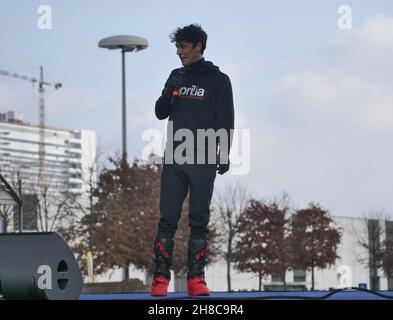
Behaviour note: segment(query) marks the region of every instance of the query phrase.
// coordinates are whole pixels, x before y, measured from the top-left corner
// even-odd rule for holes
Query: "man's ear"
[[[200,52],[202,52],[202,43],[201,42],[197,42],[195,46],[196,49],[199,49]]]

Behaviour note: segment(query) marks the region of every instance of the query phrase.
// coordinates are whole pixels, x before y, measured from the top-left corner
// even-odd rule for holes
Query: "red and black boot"
[[[155,270],[153,276],[151,291],[151,296],[166,296],[167,294],[169,284],[171,277],[170,269],[174,244],[174,239],[156,238],[154,242],[154,251],[155,259],[154,257],[155,265]]]
[[[204,268],[207,263],[207,254],[208,240],[200,239],[190,239],[188,246],[188,272],[187,276],[188,282],[188,296],[208,296],[210,293],[205,280]]]

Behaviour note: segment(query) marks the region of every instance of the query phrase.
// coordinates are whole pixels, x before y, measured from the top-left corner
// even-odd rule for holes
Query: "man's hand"
[[[229,169],[230,168],[230,164],[229,163],[227,164],[219,164],[217,167],[218,174],[222,175],[222,174],[226,173]]]
[[[171,76],[169,78],[166,83],[165,87],[163,91],[164,94],[169,97],[172,96],[173,91],[176,90],[177,90],[183,85],[185,70],[181,69],[180,70]]]
[[[230,166],[230,161],[228,157],[228,163],[226,164],[221,164],[220,161],[220,155],[218,155],[217,158],[217,165],[216,169],[220,175],[224,174],[225,173],[229,170]]]

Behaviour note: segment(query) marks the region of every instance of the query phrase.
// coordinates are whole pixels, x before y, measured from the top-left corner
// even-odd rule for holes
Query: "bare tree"
[[[382,266],[385,276],[389,278],[393,277],[393,239],[390,238],[385,240],[384,245],[384,253],[382,259]],[[388,288],[389,291],[392,288]]]
[[[19,221],[15,220],[15,212],[17,208],[13,205],[0,203],[0,217],[2,221],[4,232],[7,232],[11,227],[14,232],[18,225]],[[9,175],[7,181],[15,192],[20,196],[19,191],[19,182],[22,177],[21,172],[22,164],[21,166],[22,161],[13,161],[12,166],[10,166],[10,170],[8,171]],[[0,170],[1,173],[1,167]]]
[[[89,214],[93,213],[95,202],[96,204],[97,199],[94,195],[97,185],[97,178],[102,171],[105,167],[105,159],[107,147],[106,149],[102,144],[100,139],[97,144],[96,150],[88,150],[87,153],[88,157],[86,157],[86,167],[82,170],[81,178],[86,188],[88,199],[88,204],[86,207],[83,202],[78,201],[79,207],[83,215]],[[88,155],[95,155],[92,157]],[[86,170],[86,172],[82,171]]]
[[[95,194],[97,186],[97,179],[99,175],[105,167],[106,148],[98,141],[96,150],[87,150],[86,162],[81,171],[81,179],[84,186],[85,193],[82,195],[76,198],[72,205],[72,206],[67,207],[77,212],[77,217],[71,226],[66,226],[62,229],[60,231],[62,235],[71,246],[74,246],[81,242],[86,242],[83,246],[86,250],[85,255],[89,251],[91,251],[91,227],[93,220],[95,204],[97,203],[98,198]]]
[[[38,230],[44,232],[51,232],[56,231],[64,225],[69,225],[70,221],[74,220],[76,215],[75,209],[73,211],[76,196],[67,190],[57,191],[61,188],[60,184],[50,184],[46,184],[39,187],[32,192],[33,198],[37,209],[38,223]]]
[[[228,291],[231,291],[231,266],[234,259],[234,251],[239,231],[239,221],[247,205],[247,203],[250,197],[246,189],[238,183],[234,185],[226,185],[222,191],[217,193],[213,199],[213,213],[212,218],[213,222],[212,224],[216,226],[216,230],[217,234],[213,246],[218,255],[224,259],[227,269],[227,285]]]
[[[363,229],[360,234],[356,233],[357,244],[364,249],[365,254],[357,256],[358,262],[369,268],[370,284],[371,290],[379,290],[379,272],[383,266],[382,262],[384,257],[385,252],[383,242],[384,228],[381,222],[387,220],[387,217],[383,210],[369,210],[362,218]]]
[[[0,228],[0,233],[4,231],[5,232],[9,231],[8,230],[9,225],[10,225],[13,218],[14,206],[10,205],[0,205],[0,216],[2,223],[2,231]]]

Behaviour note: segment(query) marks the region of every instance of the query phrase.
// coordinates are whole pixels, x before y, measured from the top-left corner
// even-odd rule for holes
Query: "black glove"
[[[217,173],[221,175],[227,172],[229,170],[230,166],[230,161],[228,157],[228,163],[226,164],[221,164],[219,160],[219,156],[220,157],[218,154],[217,159],[217,166],[216,170],[219,172]]]
[[[165,87],[162,93],[168,97],[172,96],[172,94],[174,90],[178,90],[183,84],[184,80],[185,71],[184,69],[180,69],[179,71],[170,76],[166,83]]]

